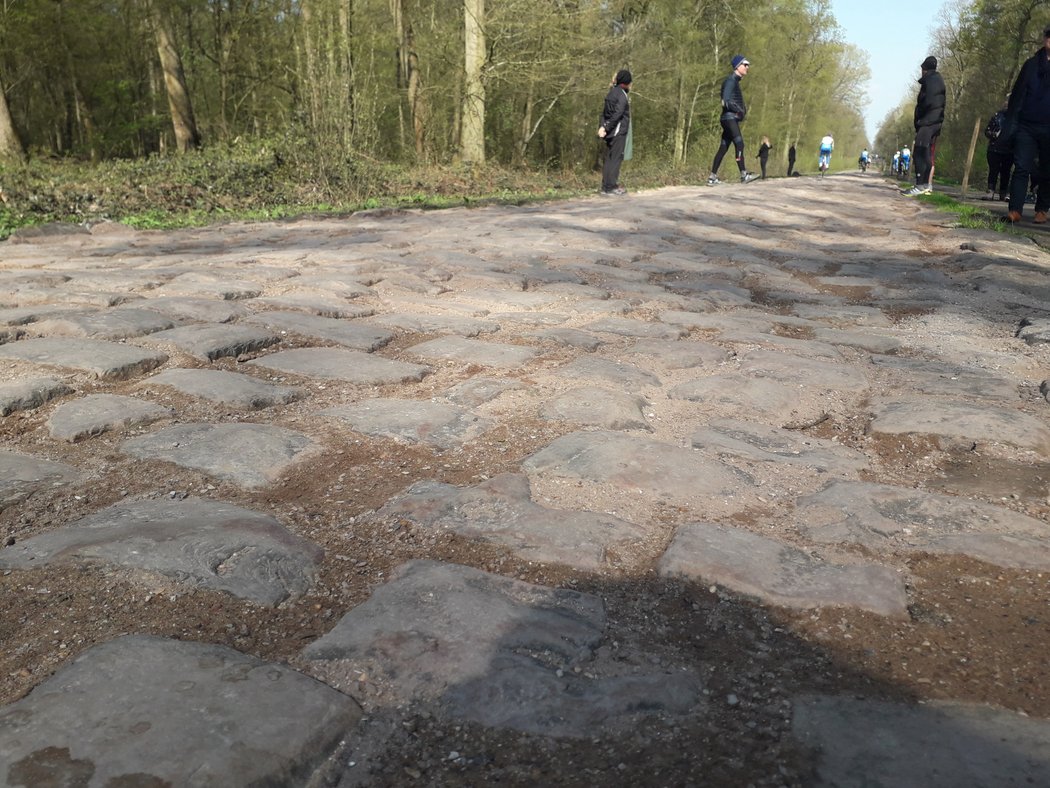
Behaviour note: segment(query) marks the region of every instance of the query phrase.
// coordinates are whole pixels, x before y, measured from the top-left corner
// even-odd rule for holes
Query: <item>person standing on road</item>
[[[758,154],[760,162],[761,172],[761,178],[766,180],[767,174],[767,165],[769,156],[769,152],[771,149],[770,141],[768,136],[763,136],[762,139]]]
[[[992,117],[986,127],[984,134],[988,141],[986,155],[988,166],[987,192],[982,199],[987,201],[1008,199],[1011,169],[1013,164],[1013,154],[1009,141],[1002,137],[1008,103],[1004,101],[1001,107]]]
[[[1047,182],[1050,177],[1050,24],[1043,31],[1043,46],[1022,65],[1009,97],[1005,126],[1000,136],[1005,144],[1012,144],[1014,159],[1014,170],[1010,185],[1008,212],[1004,218],[1009,223],[1020,222],[1030,177],[1037,183],[1034,221],[1041,224],[1047,222],[1047,213],[1050,206],[1050,189]]]
[[[796,148],[797,142],[793,142],[789,148],[788,153],[788,169],[787,176],[790,177],[794,174],[794,169],[797,155]]]
[[[601,194],[623,196],[627,191],[618,185],[619,172],[623,161],[630,123],[630,106],[628,95],[632,82],[632,76],[629,70],[623,69],[618,71],[604,101],[602,120],[597,131],[598,137],[604,140],[606,147],[603,169]]]
[[[744,142],[739,124],[743,122],[747,111],[740,85],[741,78],[749,72],[750,63],[744,56],[737,54],[731,60],[733,71],[722,83],[721,92],[722,113],[720,117],[722,132],[720,143],[712,164],[708,185],[714,185],[721,182],[717,176],[722,160],[730,145],[735,147],[736,161],[740,174],[741,181],[746,183],[754,179],[755,175],[746,171],[744,160]]]
[[[904,193],[911,196],[932,192],[932,177],[936,144],[944,119],[946,99],[945,82],[937,70],[937,59],[933,56],[928,56],[921,64],[920,88],[914,113],[914,126],[915,130],[914,153],[915,186]]]

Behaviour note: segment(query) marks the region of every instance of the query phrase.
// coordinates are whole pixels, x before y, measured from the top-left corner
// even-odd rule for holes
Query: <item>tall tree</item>
[[[150,5],[151,19],[170,109],[177,150],[182,153],[199,148],[201,141],[185,76],[181,56],[175,43],[174,35],[167,15],[157,0],[151,0]]]
[[[485,27],[485,9],[484,0],[464,0],[465,41],[464,58],[464,86],[460,140],[460,155],[464,162],[474,164],[485,164],[485,87],[483,79],[483,70],[486,58]]]
[[[25,160],[25,152],[20,139],[15,130],[6,97],[0,86],[0,160]]]

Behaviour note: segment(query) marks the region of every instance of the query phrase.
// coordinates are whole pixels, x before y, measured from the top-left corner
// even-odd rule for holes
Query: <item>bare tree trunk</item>
[[[356,103],[355,68],[352,45],[353,39],[353,0],[343,0],[339,7],[340,25],[342,34],[341,38],[344,99],[346,106],[346,122],[344,128],[344,143],[346,147],[350,147],[356,125]]]
[[[0,160],[12,160],[25,161],[25,152],[23,146],[15,130],[6,97],[2,89],[0,89]]]
[[[681,67],[678,68],[676,111],[674,135],[674,142],[673,163],[676,168],[684,164],[686,152],[685,142],[686,136],[685,82]]]
[[[485,118],[485,92],[482,76],[482,70],[486,56],[486,45],[484,28],[485,14],[484,0],[464,0],[465,36],[464,89],[460,143],[460,154],[464,162],[474,164],[485,164],[484,122]]]
[[[166,16],[154,1],[151,5],[152,19],[159,57],[163,74],[178,152],[182,153],[199,148],[201,143],[186,82],[181,58],[174,42],[174,36]]]

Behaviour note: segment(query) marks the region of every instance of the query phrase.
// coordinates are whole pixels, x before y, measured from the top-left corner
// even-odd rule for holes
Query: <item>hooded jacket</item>
[[[1044,49],[1040,48],[1036,53],[1023,64],[1013,87],[1008,104],[1006,125],[1012,127],[1015,121],[1040,124],[1050,124],[1050,63]],[[1002,136],[1008,135],[1005,127]]]
[[[935,70],[931,70],[918,80],[920,87],[914,114],[914,126],[916,130],[924,126],[939,125],[943,123],[946,101],[946,89],[944,81],[940,74]]]

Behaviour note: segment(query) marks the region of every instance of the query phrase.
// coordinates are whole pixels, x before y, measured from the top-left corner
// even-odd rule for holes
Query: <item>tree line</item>
[[[947,90],[947,107],[942,132],[937,144],[936,173],[956,179],[960,178],[966,165],[975,125],[982,129],[994,113],[1003,104],[1024,61],[1043,46],[1042,30],[1050,20],[1050,0],[968,0],[943,7],[928,53],[916,54],[915,77],[919,76],[918,64],[926,54],[936,55]],[[876,136],[875,149],[888,157],[903,144],[911,144],[915,132],[912,125],[915,92],[911,92],[884,119]],[[984,157],[986,140],[980,135],[973,168],[979,173],[985,172]]]
[[[742,52],[754,65],[744,87],[750,110],[744,132],[753,158],[760,135],[768,135],[781,162],[790,143],[800,141],[800,162],[830,128],[844,151],[867,145],[861,116],[867,72],[865,56],[843,41],[826,0],[580,0],[55,0],[0,0],[0,158],[133,159],[190,152],[199,147],[253,141],[293,140],[326,157],[356,156],[408,165],[461,163],[544,168],[590,168],[598,155],[594,134],[605,90],[618,67],[633,71],[634,152],[639,160],[706,171],[718,139],[718,88],[733,55]]]

